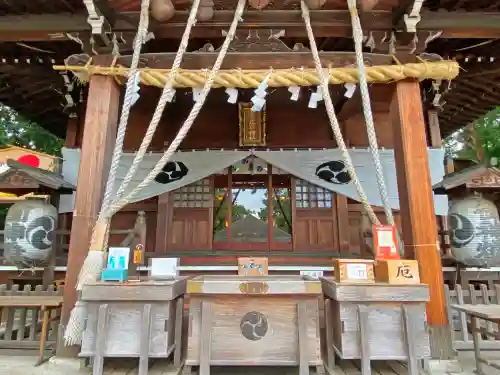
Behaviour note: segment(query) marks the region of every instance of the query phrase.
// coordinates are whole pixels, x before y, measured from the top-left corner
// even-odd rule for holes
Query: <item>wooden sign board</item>
[[[401,259],[399,260],[381,260],[376,262],[375,267],[375,277],[377,282],[384,282],[392,284],[419,284],[420,282],[418,263],[416,260],[409,260]]]
[[[0,190],[19,189],[27,189],[34,190],[39,188],[40,186],[39,182],[21,171],[8,170],[0,176]]]
[[[239,103],[239,143],[240,147],[257,146],[266,146],[266,111],[264,107],[261,112],[252,112],[252,102],[247,103]]]
[[[500,175],[493,170],[489,169],[484,173],[480,175],[476,176],[467,182],[466,183],[466,187],[471,188],[500,188]]]
[[[352,259],[334,259],[334,277],[337,282],[352,283],[374,283],[374,260]]]
[[[238,275],[243,276],[268,276],[268,258],[264,257],[239,257],[238,260]]]
[[[390,259],[400,259],[398,248],[398,244],[396,232],[396,228],[394,226],[384,225],[373,225],[373,237],[375,256],[375,260]]]
[[[8,159],[17,161],[23,164],[57,173],[59,172],[60,157],[55,156],[38,152],[32,150],[19,147],[15,146],[11,146],[6,148],[0,149],[0,165],[6,165]]]

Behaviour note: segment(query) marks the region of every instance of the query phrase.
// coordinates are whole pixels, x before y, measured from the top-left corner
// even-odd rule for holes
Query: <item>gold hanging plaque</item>
[[[255,112],[251,111],[252,105],[250,101],[245,103],[239,103],[239,143],[240,147],[257,146],[266,146],[266,111],[265,107],[259,112]]]

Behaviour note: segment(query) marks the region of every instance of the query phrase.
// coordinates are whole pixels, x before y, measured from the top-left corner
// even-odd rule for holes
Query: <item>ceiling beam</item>
[[[41,15],[0,16],[0,41],[33,41],[68,40],[66,33],[91,34],[86,14],[47,14]],[[500,13],[456,12],[428,12],[421,13],[422,19],[418,25],[418,31],[443,31],[442,37],[451,38],[500,38]],[[292,10],[266,10],[262,11],[246,11],[238,29],[262,29],[285,30],[286,37],[306,37],[305,28],[300,11]],[[316,10],[311,12],[312,26],[317,37],[342,37],[351,38],[352,34],[349,11]],[[191,38],[222,38],[222,30],[228,28],[234,16],[234,11],[214,11],[214,17],[209,21],[198,21],[191,34]],[[170,21],[155,23],[153,30],[157,39],[166,38],[180,38],[184,30],[188,15],[187,11],[178,11]],[[362,13],[362,26],[365,31],[390,31],[394,29],[392,13],[387,11],[369,11]],[[138,11],[117,14],[114,32],[135,33],[139,17]],[[395,29],[404,29],[404,25],[398,24]]]
[[[226,54],[221,69],[267,69],[271,68],[278,69],[309,68],[315,68],[314,60],[310,51],[302,52],[231,52]],[[196,70],[209,68],[213,66],[218,55],[218,52],[192,52],[184,54],[181,66],[184,69]],[[171,69],[176,53],[152,53],[150,54],[141,54],[140,68]],[[323,67],[345,67],[356,63],[355,52],[319,52],[320,58]],[[99,66],[109,66],[113,63],[116,65],[129,67],[132,59],[130,55],[121,56],[115,61],[111,55],[106,56],[102,55],[93,59]],[[364,53],[365,65],[371,66],[395,64],[392,55]],[[67,65],[84,66],[88,61],[88,55],[71,55],[67,60]],[[403,61],[406,63],[419,62],[416,57],[410,55]]]

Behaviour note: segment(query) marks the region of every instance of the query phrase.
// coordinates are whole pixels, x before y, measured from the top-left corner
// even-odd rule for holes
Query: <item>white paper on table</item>
[[[151,258],[150,262],[150,277],[173,277],[178,276],[178,268],[179,258]]]
[[[352,263],[350,264],[346,264],[347,276],[348,279],[366,280],[368,279],[367,266],[366,264],[360,263]]]
[[[116,269],[121,268],[119,264],[123,262],[124,269],[128,269],[129,264],[130,252],[130,248],[126,247],[110,247],[108,252],[107,269]],[[120,258],[124,257],[123,260],[124,261],[120,262]]]

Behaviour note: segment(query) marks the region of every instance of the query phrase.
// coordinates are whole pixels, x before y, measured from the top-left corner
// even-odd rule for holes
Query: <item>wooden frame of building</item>
[[[422,281],[430,286],[428,322],[432,332],[433,357],[448,358],[452,355],[439,253],[436,249],[438,232],[433,202],[427,147],[441,148],[441,138],[481,116],[500,103],[500,86],[491,81],[500,75],[498,39],[500,32],[500,2],[495,2],[488,8],[482,8],[474,0],[425,2],[415,31],[408,31],[404,15],[412,11],[405,0],[361,0],[359,4],[363,29],[369,37],[366,46],[366,66],[419,62],[422,57],[427,60],[456,59],[466,72],[450,83],[409,79],[387,84],[375,84],[370,87],[379,147],[394,149],[400,210],[395,219],[401,226],[406,256],[420,260]],[[0,6],[0,80],[6,84],[0,91],[0,100],[66,139],[65,148],[81,148],[78,176],[91,176],[92,183],[80,178],[72,211],[71,240],[67,267],[63,317],[67,319],[76,299],[76,279],[87,253],[92,229],[100,209],[119,118],[121,88],[113,76],[90,75],[87,88],[74,82],[83,78],[77,74],[52,70],[52,65],[84,66],[93,52],[92,64],[102,67],[129,66],[131,46],[138,20],[139,2],[106,1],[107,29],[92,38],[83,2],[75,0],[56,1],[49,7],[37,9],[26,0],[18,0],[14,6]],[[212,174],[207,180],[211,190],[223,182],[229,203],[233,200],[233,186],[246,183],[261,184],[271,193],[276,185],[288,188],[291,203],[292,229],[290,246],[275,246],[271,239],[273,235],[272,220],[268,220],[268,245],[258,248],[244,247],[245,255],[266,252],[272,265],[329,266],[331,256],[359,256],[365,252],[361,204],[340,194],[331,193],[328,206],[297,207],[297,185],[292,177],[273,173],[274,166],[268,165],[266,174],[242,177],[231,172]],[[181,146],[182,150],[267,148],[272,150],[336,148],[336,144],[323,108],[308,109],[305,89],[297,102],[290,102],[286,89],[277,89],[268,97],[265,119],[252,120],[252,129],[238,129],[238,107],[227,103],[227,96],[221,89],[213,90],[195,125]],[[147,252],[181,257],[181,264],[188,267],[201,264],[222,265],[235,263],[236,254],[230,243],[218,248],[212,239],[214,207],[176,207],[173,191],[136,203],[114,216],[113,227],[122,227],[132,219],[131,211],[146,211],[149,229],[146,244]],[[257,11],[251,5],[223,64],[222,69],[297,69],[314,67],[297,2],[279,3],[272,9]],[[329,0],[310,13],[324,67],[341,68],[355,63],[351,37],[351,23],[345,3]],[[233,17],[234,5],[223,0],[216,2],[213,16],[196,24],[181,68],[196,70],[208,69],[214,62],[221,40],[220,29],[227,29]],[[172,0],[176,12],[170,20],[152,22],[151,28],[157,39],[146,43],[142,68],[170,69],[180,35],[184,29],[189,8],[184,2]],[[347,98],[343,86],[331,85],[331,93],[342,125],[344,138],[350,147],[364,148],[368,146],[359,95]],[[178,90],[175,103],[168,106],[150,148],[154,152],[161,152],[171,142],[193,103],[189,90]],[[142,87],[139,100],[132,110],[124,146],[125,151],[132,152],[138,149],[159,92],[156,88]],[[111,55],[113,35],[122,56],[115,58]],[[253,93],[241,89],[238,101],[249,101]],[[383,217],[383,210],[376,208],[377,215]],[[188,233],[204,233],[191,238]],[[230,225],[226,237],[231,238]]]

